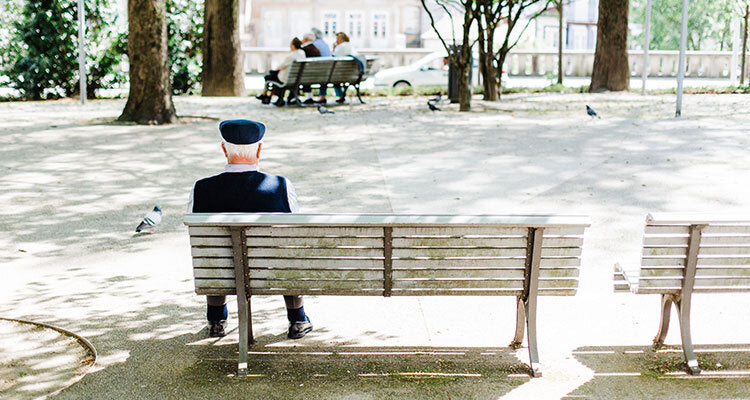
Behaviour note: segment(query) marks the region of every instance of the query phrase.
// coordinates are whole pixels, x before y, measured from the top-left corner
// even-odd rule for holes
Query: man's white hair
[[[303,39],[307,40],[314,41],[316,38],[315,34],[311,33],[305,33],[303,37]]]
[[[226,151],[229,156],[236,156],[246,158],[255,158],[257,154],[258,147],[261,142],[257,142],[252,144],[246,145],[239,145],[227,142],[226,140],[222,140],[222,144],[223,144]]]
[[[315,27],[314,26],[311,30],[312,32],[315,36],[315,38],[322,38],[323,36],[323,32],[319,29]]]

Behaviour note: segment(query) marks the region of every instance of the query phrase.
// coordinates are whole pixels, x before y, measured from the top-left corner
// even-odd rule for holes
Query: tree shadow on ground
[[[594,379],[570,393],[565,399],[589,398],[606,399],[627,399],[638,398],[661,399],[689,398],[693,399],[746,398],[750,397],[750,344],[732,344],[730,345],[698,345],[695,349],[698,360],[703,372],[695,376],[688,375],[681,346],[666,346],[656,351],[650,346],[591,346],[579,347],[573,351],[574,358],[594,371]]]

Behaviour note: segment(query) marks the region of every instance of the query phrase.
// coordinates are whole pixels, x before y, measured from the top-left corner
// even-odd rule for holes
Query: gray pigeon
[[[154,229],[154,227],[160,223],[162,218],[162,211],[159,205],[156,205],[153,210],[148,212],[141,222],[137,227],[135,231],[139,233],[143,231],[150,231]]]
[[[430,98],[429,101],[434,102],[436,103],[441,101],[442,99],[442,95],[443,94],[439,93],[433,98]]]
[[[586,105],[586,110],[588,115],[592,117],[601,118],[589,105]]]
[[[334,114],[335,112],[329,110],[324,106],[319,104],[318,106],[317,104],[317,108],[320,114]]]
[[[428,100],[427,104],[430,110],[433,111],[441,111],[441,109],[436,106],[429,101]]]

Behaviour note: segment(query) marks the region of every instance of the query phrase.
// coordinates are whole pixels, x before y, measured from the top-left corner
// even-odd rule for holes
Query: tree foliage
[[[203,1],[179,0],[167,0],[168,54],[172,80],[172,89],[174,94],[191,94],[196,93],[200,85],[202,66],[201,52],[203,41],[203,30],[204,10]]]
[[[730,29],[731,18],[739,16],[738,0],[691,0],[688,15],[688,33],[687,50],[701,50],[708,51],[712,50],[725,51],[730,50],[732,41]],[[681,20],[681,12],[682,2],[671,0],[652,0],[650,49],[667,50],[679,50]],[[647,0],[631,0],[631,23],[645,25],[645,13]],[[631,35],[631,43],[642,44],[644,39],[644,31]]]
[[[55,98],[77,94],[79,89],[77,2],[73,0],[26,0],[20,8],[18,2],[8,2],[6,18],[13,19],[13,28],[3,56],[4,74],[9,78],[11,86],[19,90],[24,98],[33,99]],[[123,29],[118,23],[114,0],[88,0],[86,12],[87,27],[86,32],[86,67],[89,72],[87,76],[87,96],[92,98],[96,89],[110,86],[123,80],[123,74],[117,71],[116,67],[122,60],[124,41]]]

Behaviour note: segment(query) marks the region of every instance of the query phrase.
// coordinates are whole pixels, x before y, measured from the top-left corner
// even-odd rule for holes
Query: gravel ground
[[[680,350],[650,351],[649,345],[658,323],[658,297],[612,293],[612,264],[637,262],[645,213],[659,211],[745,212],[750,205],[750,159],[747,155],[748,95],[685,95],[683,117],[674,119],[674,97],[621,94],[511,95],[499,103],[475,102],[471,113],[456,113],[456,105],[443,105],[444,112],[429,112],[423,98],[371,98],[366,105],[332,107],[336,114],[320,116],[314,108],[265,108],[252,98],[175,98],[183,123],[170,126],[140,126],[112,123],[125,104],[120,100],[93,101],[83,107],[73,101],[0,103],[0,233],[0,257],[4,278],[0,284],[0,315],[52,323],[91,339],[101,357],[86,378],[62,392],[58,398],[494,398],[750,398],[750,323],[743,318],[749,299],[747,294],[697,295],[693,307],[693,335],[705,373],[697,379],[683,375]],[[223,165],[216,126],[220,119],[251,118],[268,124],[261,169],[288,176],[295,183],[303,212],[490,213],[586,213],[593,219],[587,231],[578,296],[542,298],[539,305],[539,346],[545,377],[533,380],[525,376],[525,348],[514,352],[505,347],[513,334],[514,298],[309,298],[306,306],[317,329],[302,341],[286,341],[282,300],[264,296],[252,302],[259,344],[252,347],[250,378],[233,378],[237,331],[220,340],[205,339],[202,298],[193,294],[188,239],[182,220],[191,184],[198,178],[219,172]],[[154,235],[133,235],[134,227],[155,203],[162,205],[164,220]],[[666,343],[679,345],[679,330],[674,319]],[[593,106],[603,118],[590,119],[583,105]]]

